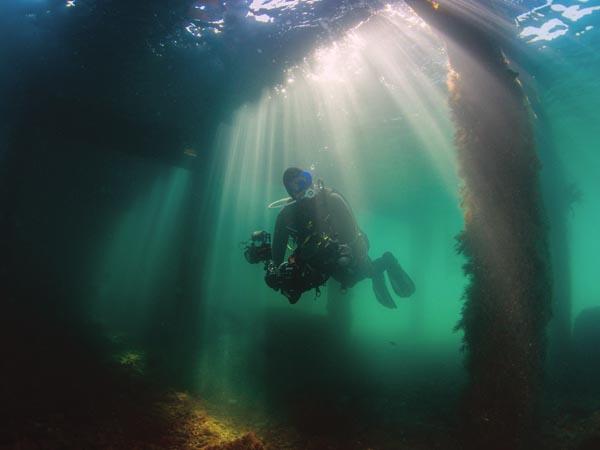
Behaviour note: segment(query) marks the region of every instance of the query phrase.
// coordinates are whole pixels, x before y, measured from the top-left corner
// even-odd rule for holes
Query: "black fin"
[[[385,283],[385,279],[382,273],[376,273],[372,278],[372,285],[373,291],[379,303],[385,307],[392,309],[396,309],[397,307],[389,292]]]
[[[389,265],[386,271],[392,288],[397,295],[404,298],[412,296],[415,293],[416,289],[414,282],[402,268],[396,260],[394,263]]]

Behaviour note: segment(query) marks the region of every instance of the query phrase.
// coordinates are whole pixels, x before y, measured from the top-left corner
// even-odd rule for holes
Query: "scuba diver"
[[[283,207],[276,220],[272,242],[268,233],[263,231],[253,233],[250,244],[246,248],[246,257],[250,263],[265,262],[265,281],[272,288],[283,293],[291,303],[296,303],[304,292],[314,288],[320,293],[319,288],[331,277],[341,284],[342,290],[346,290],[365,278],[371,278],[373,290],[379,303],[388,308],[397,308],[386,286],[384,275],[386,273],[394,293],[400,297],[409,297],[415,292],[415,285],[390,252],[386,252],[379,258],[372,261],[368,254],[369,242],[365,233],[360,230],[350,206],[342,195],[333,189],[324,186],[321,179],[314,184],[310,172],[291,166],[284,172],[283,183],[290,196],[272,203],[269,208]],[[286,261],[285,257],[290,238],[295,242],[295,248]]]

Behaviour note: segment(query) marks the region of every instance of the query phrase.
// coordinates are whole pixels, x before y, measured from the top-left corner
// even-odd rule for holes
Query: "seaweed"
[[[455,143],[463,186],[461,206],[464,212],[465,228],[458,238],[457,250],[466,257],[464,272],[469,280],[463,299],[462,317],[457,327],[464,332],[464,347],[470,382],[464,398],[463,411],[464,437],[468,446],[475,448],[532,448],[539,437],[541,392],[546,345],[545,330],[551,315],[552,288],[547,237],[548,232],[539,181],[540,163],[538,159],[529,109],[519,79],[504,56],[498,38],[465,17],[460,11],[449,6],[416,0],[408,2],[418,14],[442,34],[445,39],[451,69],[448,76],[449,103],[455,128]]]

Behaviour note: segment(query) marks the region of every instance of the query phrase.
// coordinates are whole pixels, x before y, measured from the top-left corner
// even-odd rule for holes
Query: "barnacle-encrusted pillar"
[[[545,329],[550,316],[551,295],[546,228],[540,193],[539,172],[540,166],[536,152],[529,108],[516,73],[510,69],[493,28],[462,3],[460,7],[448,2],[439,3],[426,0],[407,0],[416,12],[443,36],[451,67],[448,78],[450,108],[456,129],[455,139],[461,178],[463,182],[462,207],[464,211],[465,229],[459,237],[458,249],[466,257],[465,272],[469,279],[460,325],[463,332],[470,381],[465,400],[465,435],[467,444],[472,448],[515,449],[533,448],[538,422],[545,342]]]

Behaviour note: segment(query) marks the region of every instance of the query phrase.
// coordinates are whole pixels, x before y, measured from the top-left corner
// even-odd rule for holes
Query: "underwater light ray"
[[[249,127],[236,124],[236,127],[243,129],[238,140],[235,144],[237,148],[235,150],[239,156],[241,164],[235,167],[232,174],[234,178],[229,181],[235,189],[228,194],[233,196],[236,202],[233,206],[235,211],[240,211],[243,215],[247,214],[248,203],[243,201],[244,197],[241,194],[248,190],[251,194],[255,187],[248,178],[255,176],[256,172],[252,172],[246,169],[253,168],[255,163],[255,148],[251,145],[256,138],[257,130]]]
[[[252,171],[255,175],[254,179],[250,180],[252,184],[257,190],[254,194],[254,198],[265,198],[267,191],[267,166],[265,166],[265,154],[269,157],[273,152],[273,147],[268,135],[272,133],[272,128],[269,123],[270,113],[270,105],[258,102],[256,106],[257,110],[255,114],[257,119],[257,131],[254,142],[252,151],[253,161],[253,169]],[[265,215],[263,210],[260,215]]]
[[[264,92],[260,103],[267,109],[267,118],[268,122],[267,127],[268,132],[266,145],[267,153],[265,168],[273,168],[275,163],[276,141],[276,125],[277,111],[272,102],[268,100],[269,92]],[[274,198],[274,193],[273,191],[275,174],[273,170],[266,170],[266,175],[265,197],[264,199],[265,203],[270,203],[272,198]],[[264,210],[262,220],[266,223],[269,216],[268,211]]]
[[[330,138],[325,138],[328,156],[327,161],[329,171],[335,170],[337,177],[341,180],[342,186],[347,195],[354,198],[356,193],[362,191],[362,178],[355,168],[357,151],[356,144],[358,140],[354,130],[349,121],[347,115],[348,106],[343,92],[336,91],[334,95],[326,89],[317,90],[313,88],[314,94],[320,94],[318,98],[319,110],[323,112],[323,119],[320,123],[323,127],[331,132]]]
[[[385,76],[389,95],[394,101],[399,112],[410,119],[411,128],[419,133],[420,139],[426,149],[431,150],[429,154],[445,178],[449,190],[456,191],[453,173],[449,173],[448,168],[453,166],[451,146],[440,144],[448,141],[448,126],[445,131],[437,118],[431,111],[440,110],[439,104],[444,106],[440,114],[448,114],[445,105],[445,93],[440,86],[436,86],[422,75],[422,63],[418,67],[413,61],[440,60],[441,44],[435,40],[431,32],[425,34],[424,27],[418,26],[417,30],[420,34],[420,38],[407,36],[405,16],[393,15],[382,15],[385,21],[383,25],[392,27],[392,31],[385,29],[391,38],[378,28],[365,26],[366,30],[362,33],[361,42],[366,49],[359,63],[363,68],[367,68],[370,77]],[[346,89],[346,97],[342,100],[338,84],[331,86],[328,79],[319,76],[311,78],[311,82],[323,84],[321,99],[329,117],[333,117],[332,127],[343,129],[345,125],[340,123],[339,105],[352,104],[351,111],[359,111],[363,108],[356,99],[358,88]],[[434,131],[433,146],[431,134],[420,132],[422,123],[430,123]],[[405,106],[407,99],[411,109],[416,109],[420,117],[418,121]],[[440,149],[446,149],[446,158],[440,158]],[[416,46],[417,50],[413,54],[407,50]],[[405,12],[412,19],[411,26],[416,19]],[[336,97],[331,99],[332,89]],[[429,36],[425,40],[422,35]],[[395,55],[392,60],[389,55]]]
[[[449,130],[440,123],[439,119],[440,111],[437,116],[433,114],[430,105],[434,102],[423,100],[428,97],[424,94],[426,90],[431,93],[435,87],[424,88],[419,91],[406,87],[411,85],[402,84],[397,90],[389,90],[389,96],[397,105],[410,129],[415,135],[428,156],[430,161],[436,168],[439,174],[444,180],[448,191],[454,194],[457,193],[455,180],[456,166],[453,150],[448,138]],[[408,110],[402,106],[407,99],[411,102],[412,108]],[[424,122],[428,125],[427,130],[423,126]],[[439,97],[438,104],[443,100]]]
[[[246,218],[252,217],[256,214],[253,209],[254,204],[244,200],[250,192],[252,199],[257,199],[264,195],[265,183],[264,156],[271,151],[265,144],[265,131],[267,123],[268,106],[262,105],[249,105],[244,108],[244,114],[239,114],[233,127],[244,131],[238,134],[238,140],[233,144],[240,158],[234,174],[228,185],[233,187],[237,190],[226,189],[229,196],[237,201],[232,207],[232,211],[238,211]],[[249,115],[255,118],[256,123],[249,123],[243,118]]]
[[[375,69],[387,74],[393,74],[393,80],[397,80],[400,88],[415,91],[418,98],[422,99],[419,103],[427,103],[427,109],[436,110],[446,97],[445,83],[440,82],[445,79],[447,60],[443,46],[435,37],[429,27],[419,27],[418,34],[411,28],[403,29],[401,23],[388,20],[389,25],[393,28],[393,39],[384,41],[384,45],[380,45],[372,49],[370,54],[374,54],[373,63]],[[437,71],[437,75],[441,79],[434,79],[431,73],[434,67]],[[391,53],[398,56],[393,62],[387,55]]]
[[[187,170],[170,168],[164,172],[159,172],[150,190],[138,198],[130,210],[122,214],[104,246],[103,256],[99,260],[99,287],[93,299],[91,309],[96,318],[115,330],[126,329],[142,332],[151,319],[151,309],[160,301],[160,295],[174,284],[173,269],[177,257],[174,244],[178,238],[176,229],[182,218],[181,213],[189,185],[189,175]]]
[[[245,370],[258,373],[263,360],[255,354],[256,341],[261,339],[262,307],[267,293],[262,284],[249,284],[243,281],[257,274],[259,267],[247,265],[237,245],[240,239],[245,239],[254,228],[265,222],[268,185],[265,181],[270,174],[264,159],[273,157],[275,127],[272,123],[276,118],[271,103],[262,101],[255,105],[248,105],[237,112],[230,128],[223,128],[217,146],[223,153],[223,164],[227,168],[225,181],[216,176],[214,181],[222,190],[218,204],[219,214],[216,224],[216,234],[211,243],[209,252],[212,264],[202,288],[206,301],[203,305],[203,347],[207,350],[200,353],[199,369],[201,376],[197,384],[200,389],[228,403],[237,401],[244,391],[244,385],[238,378],[241,363]],[[238,283],[223,283],[223,274],[235,274]],[[255,403],[260,395],[254,391],[251,396]],[[253,327],[239,325],[246,322],[253,323]],[[244,362],[246,357],[252,360]]]
[[[261,186],[260,171],[259,169],[262,165],[259,155],[261,151],[260,147],[264,131],[264,116],[265,112],[264,108],[258,107],[252,105],[249,112],[255,117],[256,127],[251,127],[247,126],[243,135],[239,143],[239,151],[242,156],[242,163],[235,175],[237,179],[233,181],[237,188],[237,190],[234,195],[237,201],[235,205],[234,210],[239,212],[243,217],[247,217],[252,214],[252,206],[250,202],[244,201],[245,196],[244,193],[249,194],[252,199],[256,198],[260,193]]]
[[[215,205],[215,236],[211,237],[209,253],[211,264],[206,273],[202,291],[206,346],[214,345],[211,351],[203,353],[201,365],[205,374],[204,385],[227,386],[227,390],[241,389],[234,380],[236,373],[226,367],[242,363],[257,370],[261,362],[252,358],[260,344],[244,330],[235,330],[230,319],[240,309],[253,321],[256,332],[264,331],[265,306],[287,310],[292,314],[300,308],[321,315],[326,314],[324,302],[295,305],[291,310],[280,295],[269,290],[263,283],[260,267],[246,265],[237,243],[256,229],[265,228],[271,232],[276,212],[265,207],[268,203],[286,195],[280,179],[284,169],[292,165],[314,170],[314,175],[345,194],[359,216],[390,214],[396,216],[402,204],[418,201],[412,183],[427,183],[435,174],[423,181],[409,173],[415,168],[414,159],[434,173],[438,172],[449,181],[436,181],[436,189],[457,190],[452,166],[444,163],[451,138],[444,116],[448,110],[437,72],[446,68],[439,64],[425,70],[421,61],[435,54],[436,61],[441,60],[439,42],[430,36],[423,37],[424,28],[416,25],[414,14],[406,7],[403,15],[380,21],[369,20],[329,47],[319,49],[303,64],[289,69],[285,76],[292,81],[262,94],[255,103],[238,108],[230,126],[221,126],[216,152],[222,156],[214,167],[212,180],[218,193]],[[404,121],[400,124],[388,119],[407,115],[414,112],[422,114],[420,120]],[[394,329],[411,326],[408,317],[400,322],[389,319],[382,321]],[[214,343],[215,329],[227,333],[227,342]],[[223,274],[235,273],[239,283],[225,283]],[[395,203],[378,203],[381,193],[393,199]],[[414,28],[414,34],[403,30],[409,21]],[[390,81],[389,87],[379,81],[381,74]],[[419,130],[426,123],[429,133]],[[393,238],[397,245],[403,245],[401,239]],[[239,353],[240,349],[248,349],[247,354]]]

